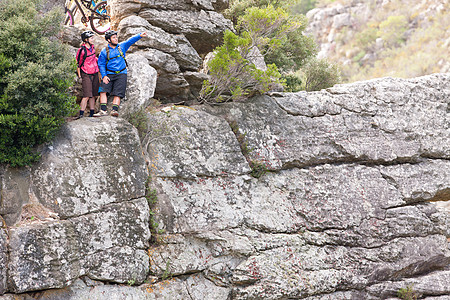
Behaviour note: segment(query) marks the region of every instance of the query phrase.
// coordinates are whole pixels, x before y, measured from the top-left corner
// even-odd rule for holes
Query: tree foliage
[[[305,16],[300,13],[314,8],[316,1],[312,0],[231,0],[230,7],[225,13],[236,25],[239,33],[241,29],[240,21],[247,14],[249,10],[256,8],[263,9],[268,6],[272,6],[277,9],[282,9],[285,13],[286,18],[297,24],[296,27],[275,38],[276,43],[276,47],[271,47],[269,51],[263,48],[259,44],[258,47],[263,53],[266,64],[275,64],[281,75],[280,81],[284,82],[287,91],[297,91],[301,88],[305,88],[305,73],[318,75],[317,71],[313,73],[310,72],[313,65],[317,66],[311,59],[317,55],[318,48],[313,38],[304,34],[307,24],[307,20]],[[329,83],[333,82],[340,77],[334,77],[324,81]],[[333,73],[321,72],[322,76],[315,81],[322,81],[324,75]],[[246,28],[246,30],[251,32],[254,28]],[[322,67],[328,61],[321,61]],[[330,69],[338,67],[329,65]],[[279,32],[283,32],[282,28]]]
[[[316,6],[317,1],[315,0],[298,0],[296,4],[294,4],[293,9],[294,13],[301,14],[305,14],[309,11],[315,8]]]
[[[297,20],[293,19],[282,9],[270,5],[265,8],[252,7],[246,10],[246,14],[238,19],[238,35],[228,30],[224,36],[224,44],[216,49],[214,58],[209,62],[209,69],[210,79],[204,83],[200,96],[204,102],[223,102],[245,98],[257,93],[263,93],[269,91],[274,85],[281,84],[279,71],[275,64],[268,64],[266,69],[255,66],[255,53],[259,52],[263,57],[281,45],[281,40],[284,35],[293,31],[301,25]]]
[[[37,160],[40,155],[33,150],[38,145],[50,140],[64,121],[64,117],[73,113],[75,101],[68,93],[68,89],[73,82],[74,66],[74,61],[68,50],[55,35],[61,31],[62,13],[54,10],[44,15],[39,11],[39,0],[1,0],[0,5],[0,132],[0,163],[8,163],[13,166],[21,166],[29,164]]]
[[[303,89],[307,91],[317,91],[334,85],[340,82],[341,78],[339,68],[335,65],[330,63],[325,59],[311,58],[306,64],[302,70],[304,78],[304,85]]]
[[[235,0],[230,2],[230,8],[225,13],[230,19],[235,20],[235,24],[239,26],[239,19],[243,17],[246,11],[253,8],[265,8],[269,5],[282,10],[287,18],[292,22],[296,22],[298,26],[283,35],[278,37],[279,45],[264,57],[268,64],[274,63],[282,72],[286,73],[300,68],[306,61],[306,59],[317,54],[317,47],[312,37],[307,36],[303,34],[308,22],[305,16],[301,14],[295,13],[297,7],[304,4],[302,0],[287,0],[283,1],[279,0]]]

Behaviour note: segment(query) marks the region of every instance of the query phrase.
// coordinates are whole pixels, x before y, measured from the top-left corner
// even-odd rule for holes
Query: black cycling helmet
[[[112,30],[108,30],[107,32],[106,30],[105,36],[105,40],[107,41],[111,40],[110,39],[113,35],[117,35],[119,33],[116,31]]]
[[[85,31],[81,34],[81,38],[84,43],[88,38],[89,38],[93,36],[94,36],[94,32],[90,31]]]

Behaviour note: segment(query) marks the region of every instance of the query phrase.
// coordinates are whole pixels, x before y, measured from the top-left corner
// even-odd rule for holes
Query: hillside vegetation
[[[449,1],[445,0],[438,1],[434,0],[380,1],[375,0],[365,1],[337,0],[335,1],[323,1],[313,2],[317,6],[323,6],[311,10],[307,13],[310,23],[307,31],[315,37],[320,46],[319,57],[326,57],[331,61],[341,64],[343,82],[349,82],[387,76],[410,78],[433,73],[450,71],[450,24]]]

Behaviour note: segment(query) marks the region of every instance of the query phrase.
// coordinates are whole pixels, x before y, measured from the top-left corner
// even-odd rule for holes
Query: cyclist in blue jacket
[[[127,82],[127,64],[125,58],[125,54],[129,47],[142,38],[147,36],[146,32],[141,33],[134,36],[123,42],[118,43],[118,39],[117,32],[110,30],[105,33],[105,38],[109,45],[101,51],[98,60],[98,64],[102,78],[99,89],[101,106],[100,111],[96,114],[94,116],[98,117],[107,115],[107,94],[114,96],[111,116],[118,117],[118,110],[121,98],[125,97]]]

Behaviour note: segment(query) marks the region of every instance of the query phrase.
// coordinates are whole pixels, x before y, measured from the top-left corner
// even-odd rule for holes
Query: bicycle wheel
[[[102,1],[97,4],[94,8],[92,13],[90,19],[91,28],[96,32],[99,34],[103,34],[110,29],[111,25],[110,24],[110,17],[107,10],[107,1]]]
[[[72,11],[70,9],[66,9],[66,16],[65,20],[64,25],[68,25],[70,26],[74,25],[74,19]]]

